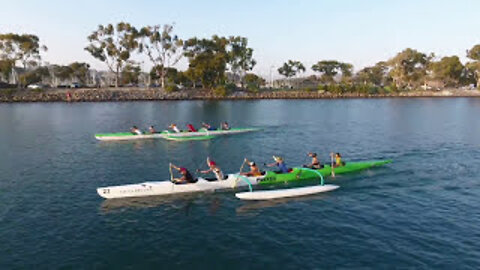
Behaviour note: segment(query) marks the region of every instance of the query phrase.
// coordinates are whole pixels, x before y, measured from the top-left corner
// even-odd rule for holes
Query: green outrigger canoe
[[[228,130],[216,129],[218,130],[207,130],[203,128],[195,132],[183,132],[177,133],[169,131],[164,131],[156,133],[151,134],[147,133],[139,135],[133,134],[130,132],[104,133],[100,134],[95,134],[95,139],[102,141],[109,141],[132,140],[155,139],[166,139],[175,140],[175,137],[179,139],[176,141],[201,140],[211,139],[216,136],[225,135],[236,134],[257,131],[261,129],[257,128],[232,128]],[[201,138],[194,138],[196,137],[203,137]]]
[[[325,165],[324,168],[316,170],[312,170],[298,167],[292,168],[291,172],[287,173],[276,173],[272,171],[267,171],[264,177],[259,180],[258,184],[262,185],[266,185],[299,181],[303,181],[307,180],[318,179],[319,175],[315,172],[321,173],[324,177],[332,175],[332,169],[330,165]],[[392,162],[392,160],[376,160],[372,161],[348,162],[343,166],[334,168],[335,175],[343,174],[361,171],[367,169],[378,166],[384,165]]]

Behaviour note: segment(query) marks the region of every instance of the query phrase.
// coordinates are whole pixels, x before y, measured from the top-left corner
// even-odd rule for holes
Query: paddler
[[[346,163],[342,161],[342,157],[340,153],[336,152],[338,153],[335,153],[334,158],[335,161],[333,165],[334,168],[344,166],[345,164]]]
[[[135,135],[141,135],[143,134],[141,130],[136,126],[134,126],[129,130]]]
[[[323,167],[323,166],[318,159],[317,154],[315,153],[310,152],[309,154],[308,152],[308,156],[312,158],[312,160],[310,164],[302,166],[305,168],[318,169],[324,168]]]
[[[270,164],[266,164],[267,167],[270,167],[277,166],[278,168],[280,170],[275,173],[288,173],[289,171],[282,157],[278,156],[273,156],[273,158],[275,161],[275,162]]]
[[[188,124],[186,125],[187,127],[189,132],[197,132],[197,131],[192,124]]]
[[[229,124],[225,121],[226,122],[223,122],[221,126],[222,128],[222,130],[230,130],[230,128]]]
[[[249,172],[245,172],[240,174],[241,175],[252,177],[257,176],[261,176],[262,174],[255,162],[249,160],[245,158],[244,162],[248,164],[250,168],[250,170]]]
[[[182,184],[195,183],[196,181],[191,174],[186,168],[182,167],[175,166],[175,165],[171,163],[169,164],[170,168],[171,168],[175,169],[180,172],[182,176],[179,178],[173,178],[172,181],[173,183],[178,184]]]
[[[156,133],[156,131],[153,125],[151,126],[150,126],[148,130],[150,134],[152,134]]]
[[[172,123],[169,127],[171,129],[175,132],[178,133],[179,133],[182,131],[176,126],[177,125]]]
[[[215,130],[216,130],[216,128],[207,123],[203,122],[202,123],[202,127],[210,131]]]
[[[205,174],[212,172],[213,172],[215,176],[218,181],[225,180],[224,174],[214,161],[207,157],[207,166],[210,168],[207,170],[199,170],[200,173]]]

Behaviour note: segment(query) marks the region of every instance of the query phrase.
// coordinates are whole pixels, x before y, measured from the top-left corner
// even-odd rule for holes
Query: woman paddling
[[[150,134],[152,134],[156,133],[156,131],[153,125],[151,126],[150,126],[148,130]]]
[[[345,164],[346,163],[342,161],[342,157],[340,153],[337,152],[334,156],[334,159],[335,161],[333,165],[334,168],[344,166]],[[332,154],[333,156],[333,153]]]
[[[214,173],[217,180],[220,181],[225,179],[224,175],[220,168],[217,166],[215,162],[208,157],[207,158],[207,164],[209,167],[209,169],[208,170],[200,171],[202,170],[198,171],[203,174],[206,174],[212,172]]]
[[[136,126],[134,126],[129,130],[135,135],[141,135],[143,134],[141,130]]]
[[[216,128],[207,123],[203,122],[202,123],[202,127],[208,130],[208,131],[212,131],[217,129]]]
[[[250,168],[250,170],[251,171],[247,172],[240,173],[240,175],[251,177],[261,176],[262,174],[255,162],[249,160],[245,158],[244,162],[248,164]]]
[[[175,169],[181,173],[183,175],[179,178],[173,178],[172,181],[173,183],[178,184],[182,184],[195,183],[196,181],[191,174],[186,168],[182,167],[175,166],[175,165],[171,163],[169,164],[170,168],[171,168]]]
[[[317,154],[315,153],[308,153],[308,156],[312,158],[312,159],[311,163],[307,165],[303,165],[304,168],[319,169],[323,168],[323,166],[318,159]]]
[[[276,171],[276,173],[288,173],[289,171],[282,157],[277,156],[273,156],[273,158],[275,161],[275,162],[270,164],[266,164],[267,167],[271,167],[276,166],[278,167],[279,171]]]
[[[181,131],[177,126],[176,124],[172,124],[168,127],[171,128],[174,132],[178,133],[182,132]]]

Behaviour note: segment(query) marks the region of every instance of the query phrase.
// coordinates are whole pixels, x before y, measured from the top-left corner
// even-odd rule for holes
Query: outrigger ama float
[[[229,174],[226,179],[221,181],[202,178],[198,178],[197,182],[188,184],[175,184],[170,181],[146,182],[137,184],[103,187],[97,189],[97,193],[102,197],[106,199],[152,196],[211,191],[226,189],[232,189],[249,187],[250,192],[239,193],[235,195],[241,199],[245,199],[256,200],[305,195],[329,191],[338,188],[338,186],[332,185],[325,185],[322,178],[332,173],[332,167],[328,165],[321,169],[315,170],[297,167],[292,169],[289,173],[284,173],[280,174],[272,171],[265,172],[262,176],[254,177],[248,177],[237,174]],[[315,179],[322,179],[320,186],[315,186],[289,189],[258,191],[252,192],[252,186],[257,185],[267,185],[283,183],[296,182]],[[333,169],[336,175],[355,172],[386,164],[391,162],[391,160],[379,160],[375,161],[349,162],[344,166],[338,167]]]

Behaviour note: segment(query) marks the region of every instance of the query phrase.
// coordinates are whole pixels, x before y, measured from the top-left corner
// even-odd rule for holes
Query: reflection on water
[[[327,194],[313,194],[311,195],[299,197],[283,198],[270,200],[260,201],[252,201],[246,202],[242,205],[236,208],[237,215],[242,215],[249,214],[247,215],[256,214],[260,214],[262,209],[277,207],[287,203],[303,202],[307,202],[321,200],[325,198],[325,196],[330,196]]]
[[[109,199],[102,202],[100,206],[100,211],[103,213],[113,213],[129,209],[140,209],[153,208],[163,206],[167,208],[171,208],[183,211],[187,215],[188,215],[193,204],[200,199],[211,201],[209,205],[209,211],[212,215],[216,213],[221,204],[219,199],[214,196],[208,196],[211,192],[196,193],[198,194],[193,193],[162,196],[153,196],[129,198]]]

